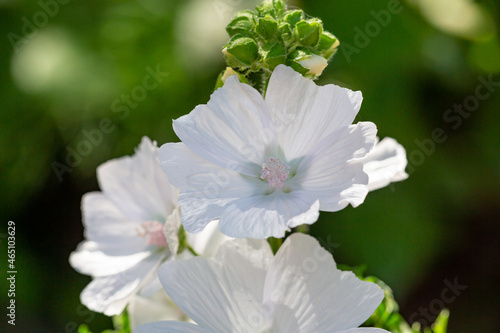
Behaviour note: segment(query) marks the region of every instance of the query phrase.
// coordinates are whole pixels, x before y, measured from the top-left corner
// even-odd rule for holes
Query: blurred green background
[[[0,240],[2,251],[1,307],[5,310],[8,301],[5,276],[7,265],[5,234],[8,220],[15,221],[17,242],[16,329],[7,326],[3,310],[0,331],[27,332],[77,332],[77,323],[88,323],[94,332],[110,327],[110,320],[79,305],[79,293],[91,278],[77,274],[68,264],[68,256],[83,238],[79,203],[83,193],[98,189],[95,174],[96,167],[107,160],[132,153],[144,134],[161,144],[177,140],[170,121],[207,102],[225,62],[220,51],[227,39],[224,26],[236,10],[255,7],[256,0],[160,0],[110,1],[44,0],[40,1],[0,0],[0,153],[1,213]],[[375,121],[381,137],[393,136],[408,150],[410,179],[369,194],[363,205],[336,213],[323,213],[311,232],[332,247],[336,261],[349,265],[368,264],[368,272],[386,281],[393,289],[406,319],[430,322],[443,305],[451,309],[449,332],[499,332],[500,226],[500,134],[500,81],[499,2],[493,1],[442,0],[326,1],[293,1],[290,6],[300,6],[310,15],[322,18],[326,29],[338,36],[342,46],[317,84],[335,83],[364,92],[364,102],[357,120]],[[143,80],[150,71],[161,71],[154,89],[145,89]],[[445,289],[449,283],[467,286],[451,301]],[[104,125],[108,129],[90,143],[87,135]],[[81,151],[79,157],[66,158],[71,151]]]

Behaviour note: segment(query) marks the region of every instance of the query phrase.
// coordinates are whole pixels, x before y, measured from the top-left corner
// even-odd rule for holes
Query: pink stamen
[[[140,237],[144,237],[148,236],[147,245],[151,245],[151,244],[155,245],[159,247],[164,247],[168,246],[167,241],[163,232],[163,225],[157,221],[148,221],[141,223],[141,227],[137,231]]]
[[[283,185],[283,181],[287,179],[289,172],[289,165],[283,164],[279,158],[269,157],[266,161],[262,166],[261,179],[267,179],[270,185],[274,187],[279,187],[280,189]]]

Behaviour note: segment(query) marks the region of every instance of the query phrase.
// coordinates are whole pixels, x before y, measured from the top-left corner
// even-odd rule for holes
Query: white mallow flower
[[[230,333],[234,332],[313,333],[379,333],[388,331],[372,328],[356,328],[370,317],[384,298],[384,291],[374,283],[359,280],[352,272],[343,272],[337,269],[331,254],[324,250],[313,237],[302,234],[294,234],[287,238],[275,257],[265,240],[241,239],[229,241],[223,244],[215,256],[209,259],[198,257],[188,260],[167,262],[159,268],[160,280],[167,293],[172,299],[196,324],[168,321],[157,322],[139,326],[133,333],[198,333],[205,332]]]
[[[227,79],[224,86],[213,93],[207,105],[199,105],[189,114],[173,121],[174,130],[183,143],[167,143],[159,149],[160,163],[174,186],[180,189],[179,203],[182,208],[181,221],[187,231],[195,233],[201,231],[211,220],[218,219],[221,232],[233,237],[265,238],[270,236],[283,237],[286,231],[301,224],[313,224],[317,219],[320,211],[338,211],[350,204],[355,207],[362,203],[369,190],[369,177],[363,169],[363,159],[372,149],[376,141],[376,126],[370,122],[352,123],[360,108],[362,100],[361,92],[356,92],[334,85],[318,86],[288,67],[281,65],[273,71],[264,100],[259,92],[248,85],[239,82],[237,76],[232,76]]]
[[[85,194],[82,199],[82,213],[86,238],[70,256],[70,264],[80,273],[92,276],[93,280],[81,293],[81,302],[90,309],[108,315],[119,315],[135,295],[149,296],[161,289],[156,270],[164,261],[175,258],[179,248],[180,209],[177,204],[178,190],[172,186],[159,164],[157,143],[144,136],[134,156],[123,157],[106,162],[96,170],[101,192],[93,192]],[[215,249],[225,238],[217,229],[217,225],[210,225],[207,232],[187,236],[188,241],[192,247],[204,254]],[[212,244],[207,238],[215,239]]]

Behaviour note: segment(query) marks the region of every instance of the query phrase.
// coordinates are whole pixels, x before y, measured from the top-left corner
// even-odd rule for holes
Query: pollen
[[[289,166],[281,162],[280,158],[273,157],[269,157],[266,161],[262,166],[261,179],[267,179],[270,186],[281,188],[283,185],[283,181],[285,181],[289,174]]]
[[[140,226],[137,230],[138,235],[141,237],[148,237],[147,245],[155,245],[159,247],[167,247],[168,245],[167,241],[163,232],[163,225],[157,221],[149,221],[145,222],[142,222]]]

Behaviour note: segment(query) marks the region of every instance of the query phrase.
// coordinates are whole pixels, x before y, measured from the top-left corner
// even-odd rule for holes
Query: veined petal
[[[151,254],[149,251],[145,251],[123,256],[114,256],[108,255],[99,250],[99,247],[96,243],[88,241],[84,241],[77,246],[77,250],[71,253],[69,260],[71,266],[80,273],[96,277],[116,274],[124,271],[134,266],[139,262],[147,257]]]
[[[251,176],[259,176],[262,162],[265,158],[267,152],[277,149],[275,132],[272,127],[271,117],[264,101],[259,92],[250,86],[239,82],[237,76],[229,77],[224,86],[213,93],[207,105],[199,105],[189,114],[179,118],[173,122],[174,131],[183,142],[198,155],[223,168],[235,171]]]
[[[307,155],[300,163],[297,169],[296,174],[289,182],[292,191],[298,189],[307,191],[320,200],[320,210],[327,211],[337,211],[342,209],[349,203],[355,207],[362,203],[368,192],[367,185],[368,177],[363,171],[363,167],[359,160],[365,156],[374,146],[376,139],[376,128],[374,124],[369,122],[362,122],[339,130],[327,137],[314,148],[311,154]]]
[[[193,233],[201,232],[211,220],[219,218],[227,204],[241,197],[264,193],[267,189],[266,184],[258,179],[246,176],[236,172],[219,167],[196,154],[182,143],[168,143],[161,147],[159,153],[161,165],[174,185],[182,190],[177,201],[181,207],[181,221],[187,231]]]
[[[82,303],[90,309],[97,312],[103,313],[108,316],[117,315],[123,311],[131,297],[134,294],[150,280],[154,278],[156,270],[166,256],[165,252],[158,252],[151,255],[126,271],[113,275],[95,278],[90,284],[85,287],[81,294],[80,299]]]
[[[129,218],[137,221],[160,220],[166,218],[174,208],[177,198],[177,191],[169,182],[167,177],[159,165],[156,142],[153,143],[149,138],[144,137],[134,156],[128,156],[112,160],[105,163],[98,167],[97,174],[100,187],[105,195]]]
[[[319,215],[319,203],[315,198],[308,196],[305,191],[292,191],[291,193],[275,192],[268,195],[261,195],[243,198],[228,205],[225,209],[219,220],[220,230],[228,236],[239,238],[245,237],[258,239],[270,237],[270,236],[279,238],[284,237],[285,232],[298,225],[303,224],[311,224],[316,221]]]
[[[289,67],[281,65],[274,70],[269,83],[266,95],[266,102],[272,115],[275,128],[278,133],[280,146],[287,160],[290,161],[307,155],[320,142],[326,137],[338,129],[351,125],[361,106],[362,98],[361,92],[356,92],[334,85],[318,86],[311,80],[304,77]]]
[[[82,213],[86,239],[97,243],[99,250],[109,255],[123,256],[145,251],[147,247],[147,240],[138,236],[137,229],[139,223],[131,220],[124,216],[122,211],[116,207],[114,203],[105,195],[99,192],[92,192],[84,195],[82,199]]]
[[[160,281],[170,297],[187,315],[202,327],[210,332],[227,333],[234,332],[235,328],[241,331],[257,331],[261,324],[262,314],[262,294],[266,271],[272,258],[272,251],[265,240],[250,240],[245,239],[229,241],[223,244],[214,258],[208,259],[197,257],[187,260],[167,262],[159,268]]]
[[[389,137],[387,137],[375,145],[373,149],[362,161],[364,165],[363,169],[366,174],[368,174],[369,180],[368,187],[370,191],[376,190],[386,186],[392,182],[401,181],[409,177],[405,170],[407,163],[406,152],[403,146],[394,139]]]
[[[194,324],[182,322],[172,321],[160,321],[142,325],[136,328],[132,333],[213,333],[209,330],[206,330]]]
[[[287,332],[291,325],[298,325],[301,333],[335,332],[359,326],[374,312],[384,297],[382,289],[375,284],[358,279],[352,272],[342,272],[338,270],[330,253],[323,249],[315,239],[310,236],[302,234],[294,234],[288,237],[274,258],[267,274],[264,291],[264,300],[267,308],[274,313],[273,332]],[[281,311],[288,308],[292,311]]]

